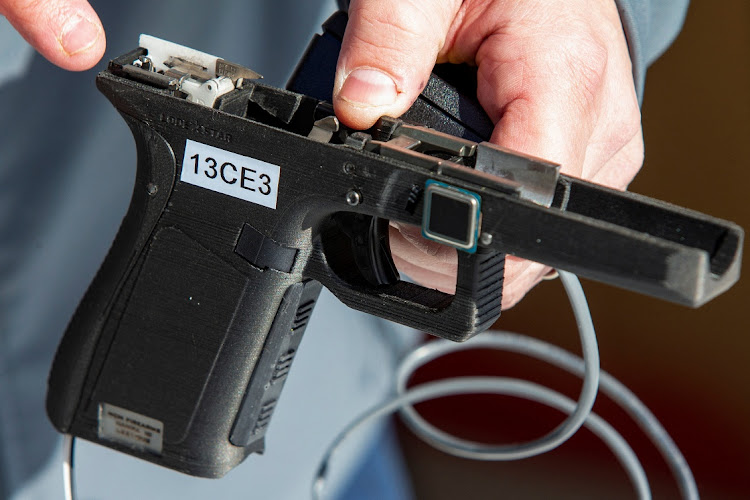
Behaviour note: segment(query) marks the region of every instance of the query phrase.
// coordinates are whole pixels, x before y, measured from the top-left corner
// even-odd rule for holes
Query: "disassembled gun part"
[[[140,47],[117,58],[97,78],[97,86],[131,126],[139,156],[132,202],[106,258],[75,313],[58,348],[48,382],[47,411],[57,429],[191,475],[221,477],[250,454],[264,451],[265,433],[323,285],[347,306],[458,342],[489,328],[500,316],[505,254],[512,254],[607,283],[695,307],[726,291],[739,277],[744,232],[735,224],[636,194],[617,191],[561,174],[557,165],[483,142],[489,133],[472,140],[484,126],[454,120],[468,102],[459,95],[450,110],[436,110],[435,96],[457,94],[440,91],[441,79],[427,85],[428,98],[415,103],[423,124],[385,117],[369,130],[355,131],[341,125],[324,99],[262,84],[252,71],[191,49],[143,35]],[[458,249],[456,291],[451,295],[399,278],[389,246],[389,222],[421,226],[423,237]],[[304,73],[297,72],[293,83],[304,85]]]
[[[218,98],[237,88],[238,81],[240,85],[244,79],[261,79],[262,75],[245,67],[225,60],[218,57],[148,35],[142,34],[139,39],[139,46],[149,51],[147,57],[142,56],[133,61],[133,65],[144,70],[162,74],[170,79],[170,86],[186,94],[189,101],[210,107],[214,106]]]

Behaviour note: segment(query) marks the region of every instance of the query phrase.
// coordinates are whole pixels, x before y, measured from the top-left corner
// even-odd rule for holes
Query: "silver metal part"
[[[415,150],[422,145],[422,141],[411,136],[401,135],[393,138],[386,143],[388,148],[401,148],[411,150]]]
[[[245,78],[254,79],[263,78],[259,74],[249,69],[205,53],[148,35],[142,34],[139,40],[139,45],[148,51],[148,56],[142,56],[137,60],[133,62],[134,66],[159,73],[164,75],[174,82],[174,87],[188,95],[186,100],[210,107],[214,106],[218,98],[236,88]]]
[[[546,207],[551,207],[559,174],[559,165],[531,156],[509,150],[487,142],[483,142],[477,145],[475,170],[489,173],[505,179],[517,182],[520,186],[520,197]]]
[[[176,84],[177,88],[181,87],[182,83],[185,79],[190,78],[190,74],[188,72],[184,71],[180,68],[171,68],[166,71],[162,74],[172,79]]]
[[[242,66],[225,60],[215,56],[145,34],[141,34],[139,40],[139,46],[148,50],[148,55],[153,63],[155,71],[165,71],[170,67],[191,65],[195,70],[199,69],[210,78],[219,77],[227,77],[234,83],[238,78],[254,79],[263,78],[260,74]]]
[[[423,143],[423,148],[443,151],[457,156],[464,157],[473,156],[477,144],[469,140],[454,136],[425,127],[401,124],[394,133],[395,136],[407,136]]]
[[[181,58],[173,57],[169,57],[164,63],[169,69],[164,73],[166,74],[173,71],[190,75],[194,78],[206,80],[214,77],[215,76],[214,72],[210,72],[207,68],[201,65]]]
[[[145,70],[150,71],[153,67],[152,63],[148,56],[143,56],[143,55],[138,57],[138,59],[134,60],[132,64],[137,67],[142,68]]]
[[[403,140],[397,137],[398,140],[393,139],[387,142],[373,140],[368,143],[373,147],[378,148],[382,156],[393,158],[415,165],[430,169],[435,169],[445,161],[436,157],[424,154],[398,144]]]
[[[346,200],[347,204],[351,206],[355,206],[361,203],[362,196],[357,190],[353,189],[346,193]]]
[[[371,135],[361,132],[355,132],[346,136],[345,145],[349,147],[360,151],[365,149],[368,145],[372,138]]]
[[[479,244],[486,247],[487,246],[491,245],[491,244],[493,240],[493,235],[490,233],[485,232],[480,234],[479,240]]]
[[[308,135],[309,138],[322,143],[328,143],[335,133],[339,131],[340,125],[339,120],[334,116],[328,116],[314,122],[313,128],[311,130]]]
[[[262,79],[263,76],[252,70],[243,66],[221,59],[217,59],[215,69],[217,76],[224,76],[229,78],[235,82],[240,79]]]
[[[378,148],[380,155],[400,160],[434,170],[438,174],[474,182],[477,178],[477,172],[469,167],[420,152],[425,149],[426,142],[433,146],[435,145],[428,139],[425,141],[419,140],[407,135],[400,135],[386,142],[376,141],[369,141],[372,146]],[[500,177],[486,173],[482,173],[486,186],[505,193],[518,195],[523,190],[519,181]],[[474,143],[458,138],[452,138],[469,143],[473,146],[478,146]],[[424,129],[425,132],[435,132],[430,129]],[[463,151],[475,150],[473,148],[467,148]]]
[[[434,171],[440,175],[475,183],[481,178],[482,185],[488,188],[494,189],[498,191],[520,197],[522,187],[520,183],[516,181],[502,178],[488,173],[477,171],[466,166],[447,161],[440,161]]]

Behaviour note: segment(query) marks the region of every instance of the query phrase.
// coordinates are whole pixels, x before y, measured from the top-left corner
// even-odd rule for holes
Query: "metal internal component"
[[[335,132],[339,132],[340,124],[338,120],[335,116],[327,116],[314,122],[313,128],[311,130],[308,135],[309,138],[322,143],[329,143]]]
[[[559,176],[559,165],[503,148],[487,142],[477,143],[425,127],[409,125],[393,118],[383,117],[377,126],[384,136],[382,141],[372,141],[372,145],[383,155],[432,169],[442,175],[465,179],[476,178],[476,171],[488,174],[485,179],[488,186],[503,192],[515,194],[521,198],[546,207],[551,206]],[[473,166],[475,171],[467,171],[466,166]]]
[[[132,65],[136,67],[161,74],[168,78],[172,85],[187,95],[187,100],[210,107],[214,106],[218,98],[235,89],[245,79],[256,79],[263,78],[260,74],[242,66],[203,52],[192,49],[148,35],[142,34],[139,39],[139,46],[147,50],[149,55],[139,57]]]
[[[477,145],[475,169],[484,172],[512,181],[516,181],[520,186],[520,197],[546,207],[551,207],[559,175],[559,165],[531,156],[509,150],[488,142],[483,142]]]
[[[348,205],[353,206],[359,205],[361,203],[362,197],[359,191],[353,189],[348,191],[345,198]]]
[[[230,78],[234,83],[238,78],[253,79],[263,78],[260,74],[250,69],[209,54],[186,47],[179,44],[160,39],[151,35],[142,34],[139,39],[139,46],[148,50],[149,57],[153,63],[155,71],[165,71],[171,67],[183,65],[192,67],[193,72],[199,69],[206,72],[210,77],[223,76]]]

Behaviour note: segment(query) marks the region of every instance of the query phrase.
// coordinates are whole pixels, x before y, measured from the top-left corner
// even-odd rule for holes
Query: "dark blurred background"
[[[750,266],[746,255],[743,278],[732,290],[696,311],[591,282],[584,282],[600,343],[602,369],[609,371],[634,391],[658,417],[679,446],[691,466],[703,499],[750,499],[750,277]],[[744,0],[694,1],[690,8],[683,32],[666,54],[649,69],[643,107],[643,121],[646,149],[645,166],[629,190],[734,221],[748,230],[750,225],[750,2]],[[429,447],[400,425],[399,432],[420,499],[571,498],[635,498],[635,494],[617,460],[597,438],[584,430],[562,447],[544,456],[511,463],[485,463],[453,458]],[[533,438],[554,427],[562,418],[561,414],[530,403],[504,397],[456,397],[441,402],[425,403],[420,408],[443,427],[467,437],[501,443]],[[494,328],[526,333],[580,353],[572,316],[559,280],[538,286],[519,306],[505,313]],[[560,371],[509,353],[476,353],[448,359],[429,369],[432,373],[489,374],[527,377],[577,398],[581,382]],[[677,487],[662,459],[631,420],[601,395],[594,410],[615,426],[631,444],[644,465],[655,498],[679,498]]]

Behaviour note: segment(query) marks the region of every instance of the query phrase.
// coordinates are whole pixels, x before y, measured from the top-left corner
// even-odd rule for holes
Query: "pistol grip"
[[[166,205],[175,180],[174,155],[167,141],[143,122],[123,114],[135,138],[138,162],[134,188],[129,208],[106,257],[70,322],[57,350],[48,380],[47,411],[54,425],[62,432],[69,432],[75,411],[81,396],[89,365],[101,333],[113,307],[117,301],[128,276],[133,269]],[[168,168],[154,169],[154,165],[163,165]]]
[[[126,107],[123,115],[134,134],[138,155],[137,175],[131,204],[109,253],[75,313],[58,348],[48,382],[47,411],[56,429],[192,475],[207,477],[221,477],[251,453],[263,451],[265,431],[321,288],[318,283],[303,279],[299,269],[264,269],[237,248],[256,212],[239,202],[211,191],[176,182],[180,166],[169,140],[146,123],[129,115]],[[240,205],[247,211],[226,222],[216,215]]]

